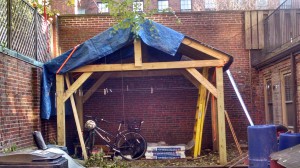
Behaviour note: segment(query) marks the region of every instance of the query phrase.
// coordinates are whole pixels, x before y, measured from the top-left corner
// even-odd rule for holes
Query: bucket
[[[276,152],[277,150],[277,144],[276,129],[275,125],[257,125],[255,126],[249,126],[248,129],[248,140],[249,160],[249,168],[268,168],[270,160],[269,157],[272,152]]]
[[[300,133],[282,133],[281,135],[280,133],[279,140],[279,150],[283,150],[299,144],[300,144]]]

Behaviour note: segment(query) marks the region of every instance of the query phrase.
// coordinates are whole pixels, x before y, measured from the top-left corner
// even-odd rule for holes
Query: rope
[[[56,74],[58,74],[67,62],[73,54],[79,45],[78,45],[74,47],[72,51],[67,58],[60,67],[57,71]]]

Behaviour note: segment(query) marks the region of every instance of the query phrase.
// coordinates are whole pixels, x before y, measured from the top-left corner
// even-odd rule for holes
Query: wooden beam
[[[82,133],[82,129],[81,128],[79,119],[76,106],[73,94],[71,94],[70,99],[73,112],[73,114],[75,121],[76,126],[79,139],[79,140],[81,147],[84,159],[85,160],[89,159],[88,158],[85,145]],[[66,83],[68,88],[70,88],[70,83],[69,76],[67,73],[66,78]]]
[[[215,50],[200,43],[194,40],[188,38],[184,38],[182,42],[182,43],[195,49],[206,54],[218,59],[224,61],[223,63],[225,64],[226,63],[229,61],[229,56],[228,56],[225,54],[219,51]]]
[[[63,100],[64,86],[64,76],[62,75],[56,75],[56,94],[57,98],[56,98],[57,120],[57,141],[58,145],[63,146],[67,145],[66,144],[65,118],[65,104]]]
[[[112,73],[104,73],[93,85],[84,95],[83,98],[83,103],[85,103],[90,97],[101,85],[102,84],[108,79],[111,74]]]
[[[71,72],[93,72],[114,71],[128,71],[143,70],[147,70],[168,69],[180,69],[187,68],[208,67],[213,67],[224,66],[224,61],[218,60],[195,60],[191,61],[183,61],[165,62],[145,63],[144,62],[142,67],[136,67],[135,64],[111,64],[91,65],[87,65],[83,67],[77,69]]]
[[[216,78],[217,94],[217,98],[218,122],[219,140],[219,150],[220,164],[223,165],[227,164],[227,160],[226,141],[225,122],[224,102],[224,93],[223,74],[223,68],[221,67],[217,67],[216,70]]]
[[[140,66],[138,67],[142,66],[142,53],[141,40],[139,39],[135,39],[134,42],[134,52],[135,66]]]
[[[251,49],[258,49],[258,28],[257,30],[258,26],[257,22],[258,20],[257,15],[257,11],[251,11],[251,21],[252,37],[251,35],[252,39],[252,45]]]
[[[245,45],[246,49],[251,49],[251,30],[252,32],[251,25],[251,18],[250,11],[245,11]]]
[[[204,86],[206,87],[204,88],[208,88],[206,89],[210,91],[209,92],[217,98],[218,94],[217,96],[217,90],[205,77],[204,78],[200,72],[199,72],[194,68],[187,68],[186,70],[197,80]]]
[[[216,110],[217,108],[216,98],[212,96],[211,99],[211,112],[212,128],[212,135],[213,147],[213,151],[219,151],[218,134],[218,127],[217,116],[218,118]]]
[[[63,98],[64,102],[80,87],[92,74],[92,72],[86,72],[82,74],[68,89],[64,94]]]
[[[75,100],[75,103],[77,108],[78,116],[81,128],[82,129],[84,129],[83,124],[83,110],[82,95],[82,86],[78,88],[77,91],[77,93],[76,91],[74,96]],[[74,79],[72,75],[69,75],[70,84],[73,84],[74,83]]]
[[[182,75],[192,83],[195,87],[199,89],[199,87],[201,83],[193,77],[190,73],[185,70],[181,70]]]
[[[174,69],[176,70],[153,70],[139,71],[135,71],[117,72],[112,72],[111,76],[109,77],[113,78],[128,77],[144,77],[161,76],[177,76],[182,75],[180,71],[182,70]]]
[[[259,49],[263,49],[264,47],[264,13],[263,15],[264,11],[258,11],[258,43],[259,43],[258,47]]]

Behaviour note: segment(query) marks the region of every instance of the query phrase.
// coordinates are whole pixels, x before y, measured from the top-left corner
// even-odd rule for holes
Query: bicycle
[[[87,128],[88,132],[88,136],[85,141],[85,143],[88,155],[90,156],[92,152],[95,140],[95,134],[97,134],[100,138],[106,142],[106,143],[110,148],[112,150],[116,153],[120,154],[120,156],[126,160],[135,160],[139,159],[145,154],[147,147],[147,143],[144,137],[139,133],[138,132],[143,121],[139,121],[139,128],[136,127],[136,121],[132,132],[132,124],[129,128],[129,130],[123,129],[121,127],[125,125],[125,121],[121,121],[117,122],[119,124],[118,128],[117,133],[115,136],[111,133],[97,126],[96,122],[98,121],[96,117],[94,120],[88,120],[85,124],[85,128]],[[109,124],[113,124],[113,123],[103,119],[100,119],[101,122],[105,122]],[[111,141],[111,138],[114,138],[114,141]],[[85,117],[90,117],[91,119],[91,116],[87,116]]]

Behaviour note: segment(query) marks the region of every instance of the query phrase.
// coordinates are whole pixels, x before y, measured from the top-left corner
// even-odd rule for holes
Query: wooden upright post
[[[56,75],[56,92],[57,100],[56,104],[57,108],[57,144],[61,146],[65,146],[66,145],[65,122],[65,103],[63,99],[64,93],[64,76],[62,75]]]
[[[142,51],[141,40],[139,39],[135,39],[134,42],[134,54],[135,62],[135,66],[142,66]]]
[[[223,74],[223,67],[217,67],[216,70],[216,81],[217,93],[218,97],[217,97],[218,123],[219,141],[219,150],[220,164],[223,165],[227,164],[227,160],[226,143],[225,121],[224,106],[224,93]]]

